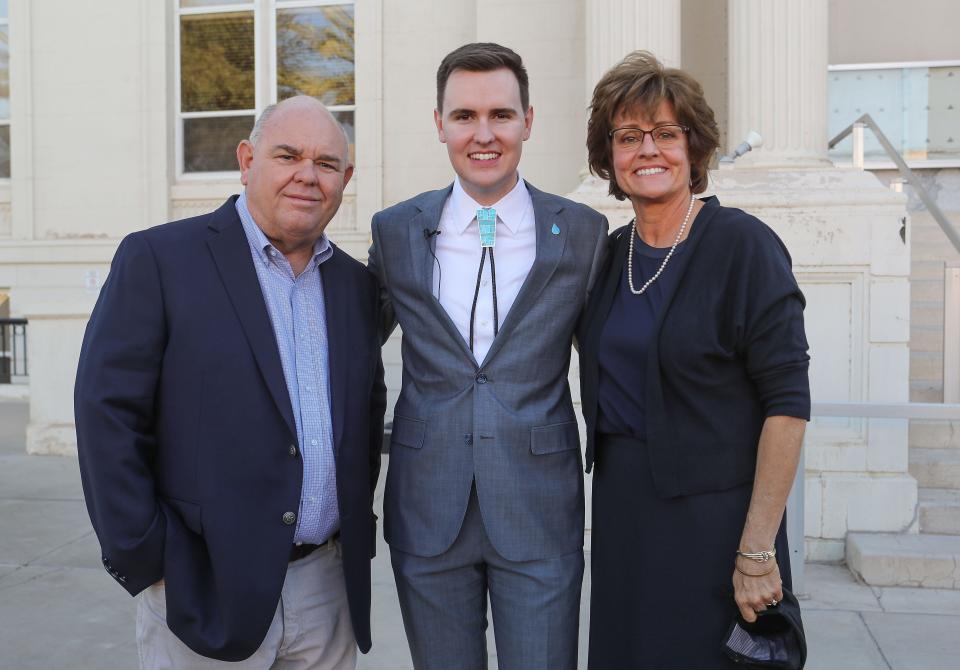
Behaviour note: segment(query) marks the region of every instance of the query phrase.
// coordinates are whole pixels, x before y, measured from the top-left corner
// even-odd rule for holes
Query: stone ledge
[[[851,533],[846,538],[846,558],[849,568],[868,584],[875,586],[904,586],[930,588],[960,589],[960,536],[942,535],[927,535]]]

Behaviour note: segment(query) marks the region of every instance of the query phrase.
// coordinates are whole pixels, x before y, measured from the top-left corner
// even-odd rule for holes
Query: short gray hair
[[[255,146],[262,134],[263,127],[277,107],[277,103],[266,106],[258,118],[257,118],[249,135],[249,140],[250,144]]]

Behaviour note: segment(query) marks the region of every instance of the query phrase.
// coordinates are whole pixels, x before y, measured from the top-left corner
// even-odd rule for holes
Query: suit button
[[[482,373],[478,373],[480,374],[477,374],[475,379],[478,384],[485,384],[488,382],[488,378],[486,374]]]
[[[473,436],[471,433],[468,433],[464,434],[464,441],[465,445],[470,446],[473,444]]]
[[[282,520],[285,525],[293,525],[296,520],[296,514],[290,511],[283,513]]]
[[[295,457],[297,456],[298,450],[296,446],[292,444],[289,447],[289,452],[290,456]]]

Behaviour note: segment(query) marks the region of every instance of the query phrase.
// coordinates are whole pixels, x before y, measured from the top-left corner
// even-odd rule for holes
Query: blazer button
[[[484,373],[480,373],[478,374],[477,374],[475,379],[478,384],[485,384],[488,382],[488,378],[486,374]]]
[[[473,436],[471,433],[468,433],[464,434],[464,442],[466,446],[471,446],[473,443]]]
[[[292,444],[289,447],[289,452],[290,456],[295,457],[297,456],[298,451],[296,446]]]
[[[293,525],[296,520],[296,514],[290,511],[283,513],[282,520],[285,525]]]

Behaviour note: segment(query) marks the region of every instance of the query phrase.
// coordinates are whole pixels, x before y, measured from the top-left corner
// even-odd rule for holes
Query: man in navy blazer
[[[75,404],[80,467],[88,510],[101,545],[103,567],[132,595],[140,594],[137,633],[142,667],[220,667],[215,661],[246,661],[229,667],[263,668],[291,662],[309,668],[354,668],[357,648],[370,649],[370,560],[374,554],[376,521],[372,509],[382,437],[385,392],[377,329],[377,286],[363,266],[332,245],[322,231],[335,214],[352,173],[345,133],[325,108],[313,98],[296,97],[266,109],[238,151],[244,194],[233,197],[212,213],[130,234],[122,241],[86,331],[77,372]]]

